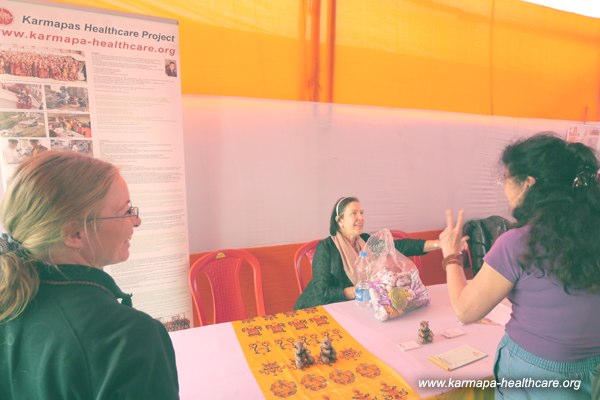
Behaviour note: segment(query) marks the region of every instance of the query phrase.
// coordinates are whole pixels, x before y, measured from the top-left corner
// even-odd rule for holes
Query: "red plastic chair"
[[[390,230],[390,232],[394,240],[401,239],[405,239],[410,238],[408,234],[406,232],[398,230]],[[422,260],[421,256],[412,256],[407,258],[411,259],[413,261],[419,271],[423,270],[422,269]]]
[[[244,250],[221,250],[207,254],[194,262],[191,267],[189,277],[193,300],[199,315],[201,325],[208,324],[205,307],[202,301],[199,290],[199,279],[202,274],[208,279],[212,297],[214,324],[219,323],[247,319],[248,317],[242,294],[240,278],[240,270],[243,263],[248,263],[253,270],[255,299],[257,314],[261,316],[266,315],[263,296],[261,267],[255,256]]]
[[[307,258],[311,267],[317,244],[321,240],[313,240],[302,245],[295,253],[294,258],[294,262],[296,273],[296,278],[300,293],[302,293],[306,285],[303,280],[302,276],[301,263],[303,257]]]

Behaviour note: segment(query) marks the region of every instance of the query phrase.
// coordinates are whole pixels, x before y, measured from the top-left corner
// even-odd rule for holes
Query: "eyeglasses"
[[[504,184],[506,180],[506,178],[504,174],[499,174],[496,179],[496,181],[497,185],[501,187],[505,185]]]
[[[139,218],[140,214],[139,212],[139,208],[137,207],[132,206],[129,202],[129,207],[125,214],[120,216],[102,217],[97,217],[92,219],[109,219],[128,218],[133,218],[131,217]]]
[[[498,173],[497,177],[496,182],[498,186],[503,187],[505,184],[506,180],[512,177],[506,172],[501,172],[503,173]]]

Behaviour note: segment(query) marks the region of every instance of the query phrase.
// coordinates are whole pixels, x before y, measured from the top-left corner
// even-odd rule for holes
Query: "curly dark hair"
[[[521,203],[512,211],[518,226],[528,225],[530,229],[527,249],[519,260],[521,267],[527,271],[553,275],[561,281],[566,292],[577,290],[583,290],[596,293],[600,290],[600,248],[598,241],[600,237],[600,189],[597,176],[599,167],[599,162],[592,149],[580,143],[567,143],[552,132],[543,132],[508,146],[504,151],[501,159],[509,176],[519,183],[524,182],[529,176],[535,178],[535,182],[526,193]]]

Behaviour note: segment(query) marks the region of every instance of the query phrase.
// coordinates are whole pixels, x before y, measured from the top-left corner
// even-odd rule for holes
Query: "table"
[[[487,316],[499,324],[471,324],[461,326],[455,317],[449,303],[446,284],[428,286],[432,302],[427,306],[385,322],[380,322],[374,319],[372,310],[360,308],[350,301],[326,305],[325,309],[343,327],[368,350],[396,371],[420,397],[425,398],[451,391],[451,388],[418,388],[418,379],[483,379],[492,377],[495,351],[504,331],[504,325],[510,317],[510,307],[501,303]],[[177,359],[181,400],[193,400],[202,398],[219,399],[265,399],[248,366],[230,322],[170,333]],[[463,344],[469,344],[488,354],[486,358],[453,371],[446,371],[429,360],[428,356],[452,349]],[[435,337],[434,342],[410,351],[402,351],[397,343],[417,339],[419,322],[427,319]],[[464,331],[465,335],[450,339],[443,337],[440,332],[450,328],[458,328]]]

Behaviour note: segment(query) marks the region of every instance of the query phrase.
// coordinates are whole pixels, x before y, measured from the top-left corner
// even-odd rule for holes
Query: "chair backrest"
[[[390,232],[394,240],[401,239],[405,239],[410,238],[408,234],[406,232],[399,230],[390,230]],[[422,260],[421,256],[412,256],[407,258],[411,259],[416,266],[419,271],[423,270],[422,269]]]
[[[482,219],[468,220],[463,224],[463,234],[469,236],[468,243],[470,251],[469,256],[470,265],[473,271],[473,275],[476,275],[483,264],[483,259],[498,237],[511,228],[510,221],[500,216],[492,216]]]
[[[211,291],[213,307],[214,323],[218,323],[244,319],[248,317],[242,294],[240,276],[240,270],[243,263],[249,264],[253,271],[254,289],[257,315],[265,316],[265,311],[262,284],[262,277],[260,265],[255,256],[244,250],[228,250],[214,251],[195,261],[191,267],[189,277],[193,300],[199,316],[201,325],[208,324],[205,307],[199,292],[199,278],[202,274],[207,278]]]
[[[311,267],[317,244],[321,240],[313,240],[302,245],[295,253],[294,258],[294,262],[296,274],[296,278],[300,293],[302,293],[307,283],[304,282],[302,275],[302,268],[301,270],[303,256],[307,258]]]
[[[468,279],[472,279],[474,276],[472,265],[473,263],[470,249],[468,245],[467,244],[466,250],[462,252],[463,261],[463,265],[465,270],[465,275]]]

